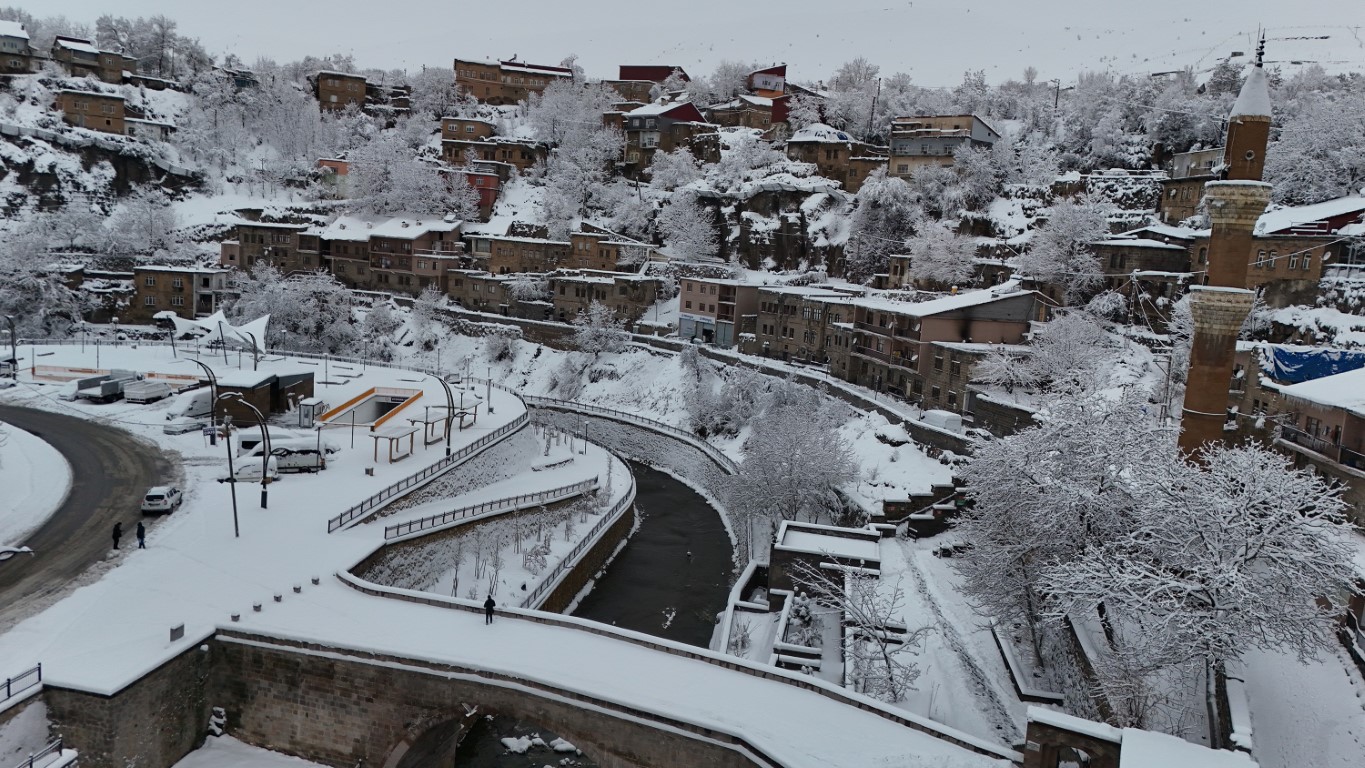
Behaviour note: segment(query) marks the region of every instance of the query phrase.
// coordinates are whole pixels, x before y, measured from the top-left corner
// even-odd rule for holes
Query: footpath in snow
[[[72,469],[58,451],[40,438],[13,425],[0,422],[0,547],[17,547],[59,508],[69,492],[72,480]]]

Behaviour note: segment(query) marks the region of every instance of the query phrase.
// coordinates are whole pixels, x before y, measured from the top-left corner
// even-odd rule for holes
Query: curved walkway
[[[0,565],[0,627],[36,603],[58,594],[90,566],[103,560],[110,553],[112,524],[122,520],[125,530],[124,545],[137,546],[133,532],[140,515],[140,498],[147,488],[167,480],[174,472],[172,463],[159,451],[126,432],[85,419],[21,407],[0,405],[0,420],[40,436],[63,455],[72,468],[73,486],[64,502],[45,524],[20,544],[35,550],[34,556],[16,556]]]

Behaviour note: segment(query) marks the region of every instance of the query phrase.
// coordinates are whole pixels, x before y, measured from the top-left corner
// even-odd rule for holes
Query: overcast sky
[[[1365,45],[1344,24],[1361,25],[1365,20],[1362,0],[1141,0],[1119,4],[1108,0],[993,0],[963,3],[895,0],[688,0],[672,3],[615,0],[458,2],[454,0],[232,0],[223,3],[200,0],[2,0],[40,16],[59,14],[91,23],[104,12],[131,17],[163,13],[178,20],[182,33],[198,38],[214,55],[232,51],[249,64],[260,55],[288,61],[308,54],[351,53],[359,67],[395,68],[450,67],[453,57],[484,59],[518,57],[528,62],[553,64],[575,52],[590,77],[615,77],[618,63],[666,63],[704,74],[725,58],[789,64],[789,77],[799,82],[825,79],[841,62],[863,55],[880,66],[883,75],[906,71],[924,86],[952,86],[966,69],[984,69],[990,83],[1018,76],[1027,65],[1037,67],[1041,79],[1073,79],[1078,71],[1108,70],[1135,74],[1192,66],[1203,69],[1235,50],[1249,51],[1258,24],[1269,28],[1271,58],[1322,60],[1330,69],[1365,71]],[[1328,40],[1272,40],[1326,35]]]

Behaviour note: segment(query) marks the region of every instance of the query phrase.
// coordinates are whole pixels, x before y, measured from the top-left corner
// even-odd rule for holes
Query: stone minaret
[[[1206,183],[1205,199],[1211,226],[1205,285],[1191,288],[1190,300],[1194,329],[1179,443],[1182,453],[1192,454],[1205,444],[1223,440],[1229,388],[1232,378],[1237,337],[1255,296],[1246,288],[1248,264],[1252,251],[1253,228],[1269,201],[1270,185],[1261,181],[1272,111],[1267,80],[1262,64],[1264,44],[1262,40],[1255,65],[1242,88],[1230,115],[1225,147],[1226,180]]]

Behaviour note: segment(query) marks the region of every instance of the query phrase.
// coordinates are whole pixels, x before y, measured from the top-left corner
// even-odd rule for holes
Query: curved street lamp
[[[455,405],[453,396],[449,383],[438,373],[430,375],[443,385],[442,386],[447,399],[446,434],[445,456],[448,457],[452,454],[451,442],[452,438],[452,422],[455,415]]]
[[[4,316],[7,323],[10,337],[11,355],[11,376],[17,382],[18,374],[17,339],[16,324],[14,318],[8,314]]]
[[[210,435],[210,445],[216,444],[216,433],[217,419],[216,414],[218,401],[216,377],[211,368],[201,361],[193,358],[185,358],[190,362],[197,364],[203,369],[209,379],[211,396],[210,421],[211,430]]]
[[[269,481],[268,466],[271,455],[271,447],[268,429],[265,419],[261,412],[238,392],[227,392],[219,395],[218,400],[235,400],[239,402],[253,413],[262,432],[263,445],[261,487],[261,509],[268,509],[268,485]]]

